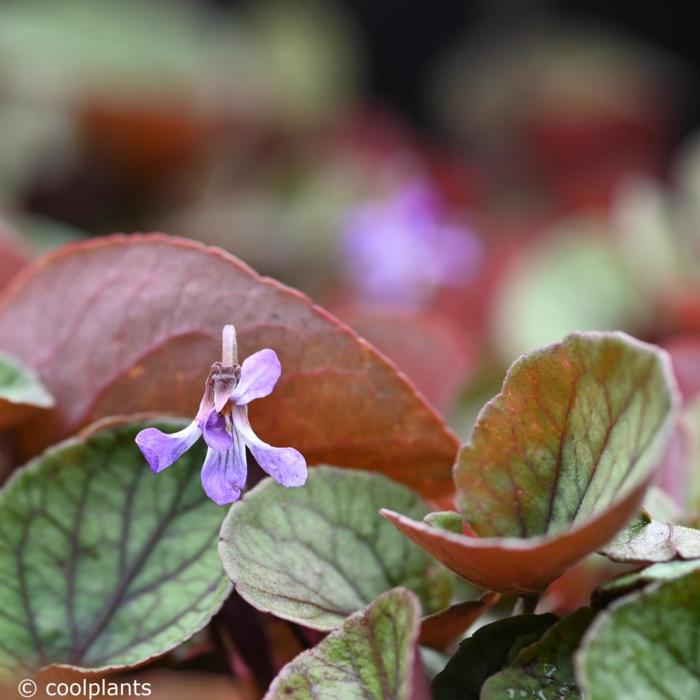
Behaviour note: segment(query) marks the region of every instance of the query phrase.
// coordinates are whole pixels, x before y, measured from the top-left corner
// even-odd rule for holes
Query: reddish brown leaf
[[[419,639],[420,644],[439,650],[443,650],[458,639],[485,611],[499,600],[500,594],[489,592],[477,600],[458,603],[434,614],[423,618]]]
[[[388,356],[409,378],[437,409],[443,412],[452,409],[459,393],[464,387],[473,365],[473,352],[467,340],[448,322],[437,315],[408,313],[402,314],[390,309],[354,306],[341,308],[336,313],[359,334]]]
[[[637,511],[641,503],[647,484],[639,486],[614,508],[580,526],[569,530],[559,535],[527,538],[483,538],[452,534],[413,520],[394,512],[385,510],[380,513],[393,522],[395,526],[415,543],[433,555],[446,566],[464,578],[484,588],[512,595],[526,596],[540,593],[571,566],[588,554],[602,547]]]
[[[449,531],[411,520],[392,512],[383,513],[404,533],[461,576],[485,588],[518,595],[538,593],[580,559],[607,543],[638,509],[666,441],[674,414],[676,392],[667,354],[621,333],[578,333],[519,359],[508,372],[501,393],[485,405],[479,416],[470,442],[461,449],[455,471],[457,498],[463,520],[463,535],[450,526]]]
[[[450,489],[450,471],[458,446],[457,438],[390,362],[354,333],[300,293],[256,273],[228,253],[190,241],[156,234],[114,237],[71,245],[38,260],[13,284],[0,303],[0,344],[34,368],[56,399],[57,407],[48,417],[24,425],[19,438],[26,457],[96,419],[116,414],[155,411],[194,416],[210,363],[218,358],[221,326],[236,323],[242,357],[267,346],[277,350],[284,372],[274,394],[251,405],[252,422],[263,438],[274,444],[296,446],[311,463],[323,462],[381,471],[431,496]]]

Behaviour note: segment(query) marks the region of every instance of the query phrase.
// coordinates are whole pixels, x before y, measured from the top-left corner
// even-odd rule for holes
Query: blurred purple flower
[[[437,192],[426,183],[419,181],[410,184],[386,199],[358,205],[347,219],[343,233],[343,251],[347,274],[359,292],[368,301],[422,303],[439,287],[459,285],[471,280],[482,260],[482,249],[479,241],[471,231],[447,222],[445,209]]]
[[[289,447],[273,447],[262,441],[253,431],[248,418],[248,403],[271,393],[281,374],[281,366],[275,351],[264,349],[250,356],[239,366],[235,359],[235,332],[232,325],[224,328],[224,361],[213,363],[205,385],[205,391],[196,417],[186,428],[171,435],[154,428],[143,429],[136,437],[137,444],[154,473],[158,473],[171,465],[191,447],[202,435],[208,447],[201,474],[202,485],[208,497],[219,505],[230,504],[239,498],[247,477],[246,447],[250,450],[260,467],[282,485],[288,487],[302,486],[306,481],[307,471],[305,459],[296,449]]]

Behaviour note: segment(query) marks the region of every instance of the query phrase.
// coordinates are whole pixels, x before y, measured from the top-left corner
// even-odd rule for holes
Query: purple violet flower
[[[296,449],[289,447],[273,447],[264,442],[254,433],[248,418],[248,403],[271,394],[281,374],[281,365],[275,352],[270,349],[263,349],[246,358],[241,365],[237,364],[236,338],[234,326],[228,325],[223,328],[223,345],[222,362],[215,362],[211,367],[197,416],[187,427],[175,433],[166,434],[155,428],[148,428],[138,433],[136,442],[153,472],[158,473],[171,465],[181,456],[202,436],[208,447],[201,474],[202,485],[208,497],[219,505],[230,504],[239,498],[247,477],[246,446],[262,469],[283,486],[296,487],[304,484],[307,476],[306,460]]]
[[[343,249],[347,275],[366,300],[379,302],[419,304],[427,300],[438,287],[461,285],[473,278],[482,260],[482,247],[474,232],[445,220],[447,213],[438,193],[426,183],[419,180],[408,184],[384,200],[369,202],[357,206],[348,217],[343,232]]]

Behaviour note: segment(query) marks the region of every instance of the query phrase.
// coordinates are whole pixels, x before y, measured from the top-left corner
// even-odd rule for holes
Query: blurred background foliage
[[[505,367],[518,355],[573,330],[618,328],[693,355],[700,330],[699,256],[700,142],[693,137],[699,86],[690,42],[651,14],[593,3],[539,2],[437,3],[429,9],[412,3],[314,0],[257,0],[253,2],[99,0],[7,0],[0,5],[0,285],[5,285],[33,256],[67,241],[114,232],[162,230],[226,248],[259,270],[305,291],[357,329],[397,363],[464,437],[468,435],[479,405],[498,390]]]

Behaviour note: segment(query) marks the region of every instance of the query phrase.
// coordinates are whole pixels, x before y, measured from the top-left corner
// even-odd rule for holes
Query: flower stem
[[[231,367],[238,364],[237,339],[235,328],[233,324],[229,324],[224,326],[222,333],[222,364],[227,367]]]

